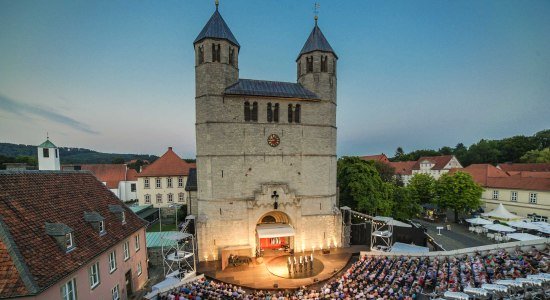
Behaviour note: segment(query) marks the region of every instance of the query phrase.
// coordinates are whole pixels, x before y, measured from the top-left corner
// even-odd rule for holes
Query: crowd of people
[[[499,249],[486,254],[474,253],[457,257],[409,257],[363,256],[341,275],[325,284],[320,288],[316,289],[304,287],[293,291],[256,291],[248,292],[237,286],[203,279],[188,283],[169,293],[160,299],[176,300],[193,299],[256,299],[277,300],[310,299],[384,299],[407,300],[418,299],[421,293],[442,295],[446,291],[463,291],[465,287],[480,287],[485,283],[492,283],[501,279],[523,278],[530,274],[550,273],[550,264],[549,245],[542,252],[533,247],[525,252],[519,249],[509,252]]]

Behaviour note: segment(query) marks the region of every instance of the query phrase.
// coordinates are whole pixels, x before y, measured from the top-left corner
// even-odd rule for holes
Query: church
[[[269,251],[284,249],[298,252],[341,247],[342,220],[337,201],[336,173],[337,169],[336,144],[337,130],[336,125],[337,55],[319,28],[316,16],[314,27],[296,59],[297,83],[239,78],[239,55],[241,46],[222,17],[216,3],[216,10],[193,43],[195,52],[196,105],[197,196],[191,203],[191,213],[196,216],[196,226],[199,260],[204,261],[221,259],[224,250],[233,249],[255,257]]]

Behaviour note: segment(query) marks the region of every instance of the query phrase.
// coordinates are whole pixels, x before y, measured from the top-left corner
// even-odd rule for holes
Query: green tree
[[[410,193],[411,198],[417,203],[420,204],[430,203],[434,202],[436,193],[436,180],[431,176],[427,174],[415,174],[411,179],[407,187]]]
[[[120,158],[115,158],[112,160],[112,164],[124,164],[125,162],[125,160],[124,159],[119,157]]]
[[[395,159],[399,159],[400,157],[404,155],[404,151],[402,147],[398,146],[400,147],[397,147],[394,157]]]
[[[463,172],[457,172],[453,174],[445,174],[439,178],[436,184],[436,193],[438,205],[442,208],[446,208],[453,209],[455,213],[455,220],[458,220],[459,213],[465,213],[470,211],[479,209],[481,205],[481,196],[483,189],[478,184],[474,182],[470,174]]]
[[[449,155],[453,154],[453,149],[451,147],[445,146],[443,147],[442,147],[437,151],[442,155]]]
[[[420,203],[413,198],[409,189],[405,187],[393,186],[392,188],[393,194],[392,217],[396,219],[406,220],[414,217],[420,213],[421,209]]]
[[[538,145],[538,149],[541,150],[550,147],[550,129],[546,129],[538,132],[534,135],[534,139],[535,139]]]
[[[529,151],[538,149],[538,143],[535,137],[524,137],[526,136],[515,136],[503,139],[497,142],[499,151],[500,151],[499,160],[501,162],[518,162],[523,155]]]
[[[465,165],[476,163],[486,163],[497,164],[499,161],[500,154],[498,142],[497,141],[487,140],[482,139],[477,143],[470,146],[468,150],[468,153]]]
[[[550,148],[546,148],[542,150],[533,150],[529,151],[522,156],[520,160],[521,162],[528,163],[550,163]]]
[[[338,160],[337,175],[340,193],[340,202],[342,206],[348,206],[353,209],[373,215],[387,215],[391,213],[392,195],[391,184],[383,182],[373,162],[364,161],[357,157],[343,157]]]
[[[378,172],[381,178],[384,182],[394,182],[395,168],[394,168],[390,165],[388,163],[384,163],[379,161],[373,161],[374,165],[374,166]]]
[[[467,148],[463,143],[458,143],[453,150],[453,154],[457,159],[463,166],[467,166],[469,164],[466,164],[467,162],[468,149]]]

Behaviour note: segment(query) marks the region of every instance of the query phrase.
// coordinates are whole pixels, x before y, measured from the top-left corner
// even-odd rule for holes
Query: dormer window
[[[104,221],[100,221],[99,224],[99,232],[100,234],[105,233],[105,226]]]
[[[116,214],[118,218],[122,221],[122,224],[126,224],[125,211],[123,207],[119,205],[109,205],[109,209],[111,212]]]
[[[84,217],[85,221],[89,222],[92,226],[100,235],[100,236],[106,234],[106,231],[104,219],[99,213],[95,212],[84,212]]]
[[[122,218],[121,216],[122,222],[122,224],[125,224],[126,222],[125,213],[123,210],[122,214]]]
[[[73,240],[73,236],[72,232],[65,234],[66,248],[68,250],[69,250],[73,248],[74,246]]]
[[[75,248],[75,244],[74,240],[73,229],[66,225],[62,223],[45,223],[45,229],[47,234],[53,237],[58,245],[63,251],[68,252]]]

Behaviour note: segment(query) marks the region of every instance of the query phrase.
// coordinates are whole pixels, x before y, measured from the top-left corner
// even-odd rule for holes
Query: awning
[[[288,224],[281,224],[276,223],[272,224],[261,224],[257,225],[256,230],[259,238],[270,238],[283,237],[294,236],[295,234],[294,228]]]
[[[544,238],[534,235],[526,233],[512,233],[508,234],[508,238],[509,237],[516,240],[523,241],[535,240],[540,239],[544,239]]]

